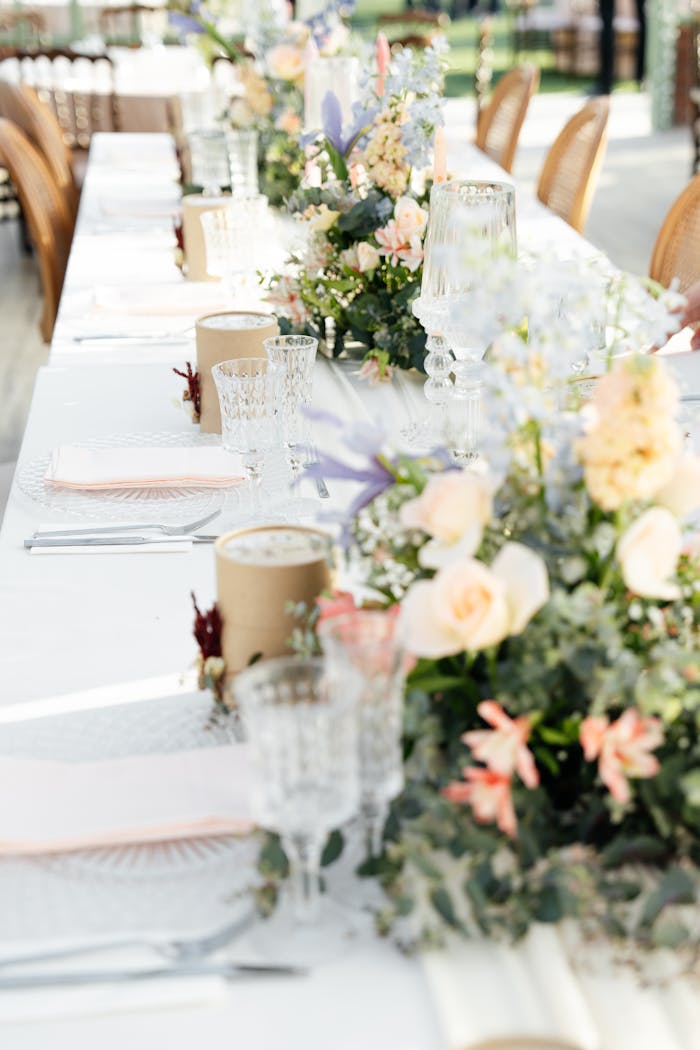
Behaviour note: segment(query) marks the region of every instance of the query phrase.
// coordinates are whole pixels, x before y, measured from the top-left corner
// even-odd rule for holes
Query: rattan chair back
[[[651,278],[667,288],[675,278],[678,282],[680,291],[684,292],[694,283],[700,279],[700,174],[694,176],[672,205],[659,231],[652,254],[649,273]]]
[[[41,152],[53,175],[56,184],[63,195],[73,216],[76,214],[79,194],[74,177],[70,151],[66,144],[59,124],[50,108],[41,101],[34,90],[25,85],[20,85],[0,80],[0,116],[5,117],[20,127]]]
[[[507,172],[511,172],[520,133],[531,98],[538,88],[540,77],[539,70],[534,66],[525,64],[512,69],[499,80],[488,103],[481,109],[478,118],[476,145],[487,154]]]
[[[6,168],[19,196],[31,241],[35,248],[39,265],[44,304],[40,328],[45,341],[50,342],[57,312],[69,253],[71,233],[71,219],[65,202],[42,155],[20,128],[5,118],[0,118],[0,163]]]
[[[606,129],[609,112],[609,97],[601,96],[590,101],[568,121],[547,154],[538,183],[537,194],[539,199],[577,231],[582,232],[587,218],[606,146]]]

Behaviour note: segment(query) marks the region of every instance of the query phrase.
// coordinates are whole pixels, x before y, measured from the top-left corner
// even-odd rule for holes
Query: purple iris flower
[[[328,91],[322,102],[322,113],[323,133],[327,140],[344,158],[359,135],[373,120],[377,110],[373,107],[365,108],[356,104],[353,108],[353,122],[343,135],[342,112],[338,98],[333,91]]]
[[[168,17],[169,23],[175,27],[181,34],[204,34],[205,30],[201,23],[194,18],[182,12],[174,11],[168,11]]]

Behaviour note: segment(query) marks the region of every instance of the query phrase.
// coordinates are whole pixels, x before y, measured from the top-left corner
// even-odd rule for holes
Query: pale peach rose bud
[[[668,509],[678,517],[683,517],[695,510],[700,504],[700,456],[688,453],[679,457],[674,473],[669,482],[654,494],[654,502]]]
[[[304,77],[305,67],[305,55],[297,48],[283,43],[267,51],[266,60],[268,72],[272,78],[290,81],[300,80]]]
[[[653,507],[643,513],[626,531],[618,542],[616,550],[624,581],[629,590],[643,598],[663,600],[676,600],[680,594],[678,584],[669,581],[675,575],[682,546],[681,530],[675,517],[666,507]]]
[[[494,560],[492,570],[506,584],[510,621],[509,635],[516,635],[521,633],[535,614],[545,605],[549,598],[549,585],[547,568],[543,558],[527,547],[519,543],[511,542],[504,545]]]
[[[357,259],[360,272],[368,272],[374,270],[379,265],[381,258],[376,248],[367,242],[360,242],[357,246]]]
[[[471,556],[476,552],[481,542],[483,526],[489,521],[492,513],[492,486],[487,479],[468,470],[450,471],[432,476],[420,496],[405,503],[400,510],[400,520],[403,527],[421,529],[434,539],[419,552],[419,561],[426,567],[438,568],[457,557]]]

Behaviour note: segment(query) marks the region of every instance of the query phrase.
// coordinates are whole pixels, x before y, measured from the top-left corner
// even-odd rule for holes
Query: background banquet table
[[[59,709],[68,693],[186,671],[194,656],[190,589],[207,605],[214,597],[214,559],[210,545],[170,554],[31,555],[21,545],[39,523],[60,520],[60,505],[40,506],[27,495],[26,471],[56,444],[137,434],[192,433],[192,426],[177,400],[183,384],[171,371],[194,353],[192,341],[80,342],[74,337],[122,326],[124,331],[163,327],[163,313],[148,313],[148,305],[172,289],[183,328],[220,294],[216,285],[196,286],[184,282],[173,262],[172,214],[179,198],[169,138],[121,135],[95,138],[49,364],[39,374],[14,485],[0,536],[0,667],[3,683],[0,716],[19,718],[42,698],[51,698],[44,707]],[[700,1002],[693,985],[683,980],[642,993],[632,972],[610,973],[602,951],[593,950],[594,969],[577,969],[563,932],[541,929],[519,950],[475,943],[436,957],[427,965],[401,956],[391,944],[364,937],[305,978],[203,983],[180,994],[119,988],[77,997],[32,993],[0,997],[2,1048],[38,1050],[49,1040],[81,1050],[97,1043],[105,1049],[163,1041],[176,1050],[207,1039],[220,1043],[223,1031],[247,1050],[265,1050],[273,1045],[310,1050],[454,1050],[453,1033],[468,1031],[473,1039],[516,1031],[564,1036],[590,1050],[699,1050]],[[313,401],[343,416],[365,422],[380,417],[393,433],[419,415],[423,404],[420,380],[401,374],[392,385],[368,388],[354,376],[355,364],[318,362]],[[54,866],[20,857],[0,861],[0,896],[14,904],[0,922],[0,943],[49,935],[51,922],[42,912],[52,897],[93,893],[85,875],[62,879]],[[549,244],[564,253],[589,256],[593,249],[534,201],[518,202],[519,243]],[[452,167],[479,178],[500,174],[481,155],[459,143],[455,130]],[[694,355],[678,355],[673,364],[690,389],[700,393],[700,368]],[[333,504],[343,499],[339,483],[329,482]]]

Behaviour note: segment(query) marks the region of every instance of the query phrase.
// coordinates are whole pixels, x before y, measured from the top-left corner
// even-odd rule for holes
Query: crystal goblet
[[[234,129],[225,131],[225,143],[228,166],[229,182],[233,198],[256,198],[259,194],[258,171],[258,136],[257,131],[250,129]]]
[[[403,767],[401,741],[404,685],[406,672],[406,653],[398,636],[395,615],[377,610],[359,610],[331,618],[319,623],[318,634],[328,663],[338,668],[339,674],[349,664],[357,670],[362,682],[358,708],[360,779],[360,813],[364,824],[368,849],[371,856],[375,857],[381,854],[383,833],[391,800],[399,794],[403,786]]]
[[[266,339],[263,343],[268,360],[279,367],[283,371],[282,386],[282,425],[285,445],[292,474],[292,484],[296,489],[301,479],[305,459],[303,448],[309,444],[310,430],[308,421],[303,414],[304,407],[311,404],[313,385],[313,371],[319,341],[312,337],[300,335],[284,335]],[[316,509],[316,501],[309,501],[310,507],[298,507],[299,512]]]
[[[256,285],[255,276],[257,268],[264,264],[266,251],[269,247],[267,198],[262,195],[232,201],[228,207],[203,213],[200,220],[204,236],[208,274],[221,278],[233,308],[242,308],[258,304],[245,301],[246,292],[249,299],[255,299],[250,287]]]
[[[234,688],[250,750],[252,769],[252,801],[255,820],[264,828],[279,834],[290,864],[293,916],[297,924],[313,924],[320,912],[320,864],[322,848],[328,834],[355,816],[359,801],[357,729],[357,681],[347,669],[318,658],[305,660],[284,657],[258,663],[237,675]]]
[[[225,450],[240,453],[248,484],[253,515],[259,514],[262,503],[262,473],[266,455],[281,444],[280,411],[281,370],[264,358],[242,358],[222,362],[211,369],[219,397],[222,431],[222,443]]]
[[[228,183],[229,173],[225,135],[221,130],[201,128],[188,133],[187,138],[190,158],[191,178],[193,183],[202,187],[202,191],[205,196],[217,196]]]

